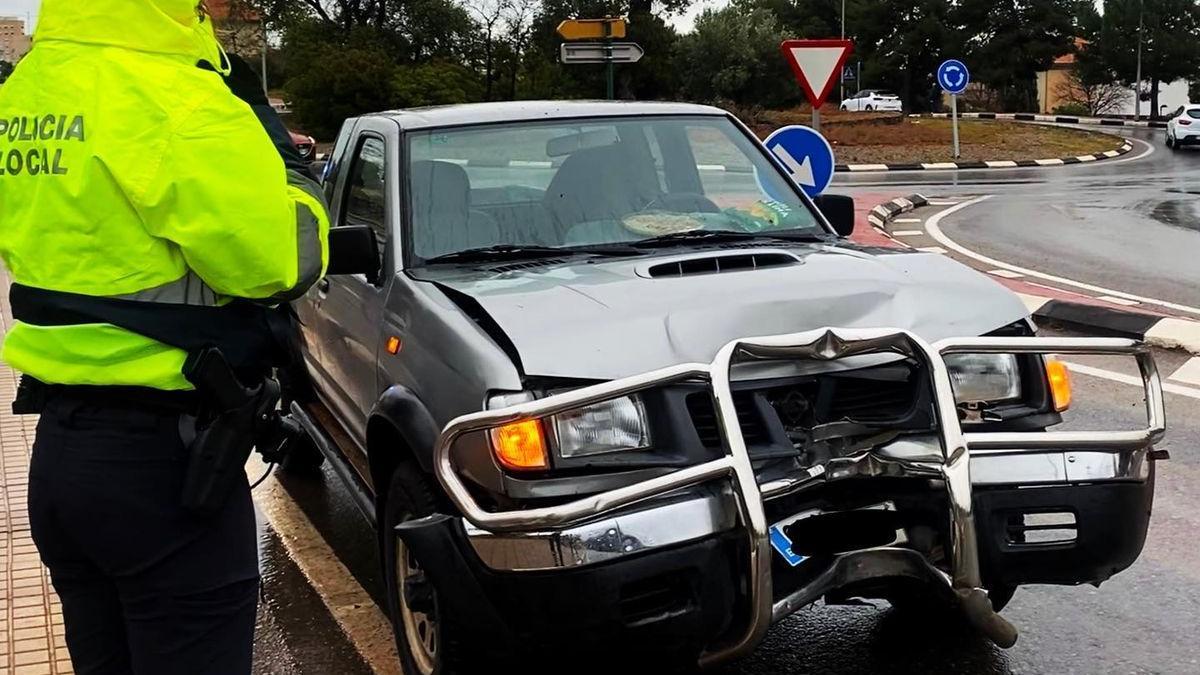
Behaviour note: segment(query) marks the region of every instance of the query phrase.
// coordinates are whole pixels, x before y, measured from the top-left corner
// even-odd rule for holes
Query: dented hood
[[[783,249],[797,258],[796,264],[752,270],[650,279],[646,267],[663,262],[666,257],[607,260],[561,264],[502,273],[460,268],[423,268],[415,275],[473,299],[491,317],[519,352],[522,368],[527,375],[591,379],[613,379],[683,362],[710,362],[723,345],[736,338],[797,332],[822,327],[891,327],[909,329],[929,342],[948,337],[981,335],[1026,317],[1029,312],[1015,295],[991,279],[945,257],[934,254],[866,250],[848,246],[809,246]],[[686,258],[736,254],[744,251],[689,252]]]

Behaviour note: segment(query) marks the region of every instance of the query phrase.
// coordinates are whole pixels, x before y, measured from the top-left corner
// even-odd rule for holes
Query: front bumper
[[[439,480],[471,529],[456,520],[405,524],[398,532],[419,558],[433,560],[442,552],[454,549],[453,578],[430,573],[440,592],[503,600],[487,604],[501,623],[510,603],[528,603],[500,588],[463,584],[464,579],[502,579],[511,584],[584,574],[562,591],[592,597],[588,583],[607,590],[593,597],[606,605],[604,625],[646,629],[660,621],[683,623],[708,648],[700,662],[711,663],[743,654],[756,645],[772,622],[832,590],[886,576],[915,578],[931,584],[963,609],[967,619],[999,645],[1010,646],[1017,631],[992,610],[984,585],[1033,581],[1044,562],[1062,554],[1063,540],[1043,548],[1015,538],[1012,532],[1040,534],[1039,518],[1071,513],[1078,534],[1076,564],[1060,564],[1062,582],[1098,581],[1130,563],[1140,550],[1146,523],[1136,515],[1117,553],[1092,545],[1098,531],[1119,526],[1102,510],[1097,518],[1087,504],[1115,490],[1127,496],[1121,503],[1148,506],[1152,488],[1147,452],[1163,430],[1162,391],[1151,355],[1141,344],[1122,339],[972,338],[940,342],[936,348],[905,331],[827,329],[803,334],[738,340],[723,348],[712,365],[688,364],[577,390],[506,409],[469,415],[450,423],[438,444],[435,466]],[[523,419],[543,417],[653,387],[686,380],[710,381],[728,447],[725,457],[562,505],[504,512],[480,508],[457,473],[449,450],[459,436]],[[832,360],[860,354],[887,352],[920,360],[932,379],[939,431],[934,443],[902,442],[830,460],[788,478],[759,485],[738,425],[729,382],[734,365],[749,360]],[[1091,353],[1136,355],[1142,371],[1147,401],[1147,428],[1132,432],[1019,432],[962,434],[943,354],[980,353]],[[945,555],[940,565],[898,541],[817,557],[801,565],[822,565],[798,580],[782,577],[776,589],[768,509],[774,500],[800,498],[824,486],[858,479],[920,482],[940,492],[947,528],[938,547]],[[675,577],[697,580],[681,590],[677,608],[661,607],[632,626],[614,619],[610,607],[630,586],[647,588]],[[696,547],[707,551],[699,573],[662,575],[662,560]],[[701,597],[718,597],[714,607],[729,625],[708,617]],[[672,530],[670,511],[692,514],[687,525]],[[1022,510],[1032,489],[1042,496],[1034,511]],[[425,534],[441,530],[441,546],[431,545]],[[561,626],[589,620],[567,613]],[[714,559],[733,555],[728,570]],[[627,580],[614,587],[607,577],[614,574]],[[559,595],[527,587],[534,595]],[[1082,482],[1101,487],[1079,491]]]

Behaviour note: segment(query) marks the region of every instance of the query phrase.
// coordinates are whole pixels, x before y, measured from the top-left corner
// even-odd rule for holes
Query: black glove
[[[231,71],[229,75],[222,77],[232,93],[251,107],[282,158],[287,169],[298,173],[315,181],[316,177],[312,170],[310,163],[304,160],[278,114],[270,105],[264,90],[262,81],[253,68],[242,58],[235,54],[227,54],[226,59]],[[201,61],[199,67],[216,71],[209,63]]]

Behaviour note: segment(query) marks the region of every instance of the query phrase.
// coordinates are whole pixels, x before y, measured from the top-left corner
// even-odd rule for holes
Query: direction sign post
[[[821,39],[819,40],[785,40],[781,45],[781,50],[808,99],[812,109],[813,128],[819,130],[820,126],[820,115],[819,110],[833,90],[833,85],[841,73],[846,60],[852,50],[852,44],[849,40],[839,39]]]
[[[835,162],[832,148],[826,139],[814,129],[799,125],[790,125],[777,130],[764,139],[764,145],[785,169],[797,186],[811,198],[821,194],[829,185],[834,174]]]
[[[614,62],[633,63],[640,59],[644,52],[635,43],[614,43],[612,39],[625,37],[627,21],[621,17],[607,17],[603,19],[578,19],[562,21],[556,31],[566,40],[598,39],[603,41],[598,44],[602,52],[602,57],[598,60],[581,55],[584,50],[574,50],[575,44],[564,43],[561,48],[561,63],[606,63],[606,90],[608,100],[614,99]],[[591,48],[594,43],[577,43],[584,47]]]
[[[970,80],[969,72],[964,63],[955,59],[948,59],[939,66],[937,73],[938,84],[951,96],[951,109],[953,148],[953,158],[958,159],[960,155],[957,102],[958,95],[965,91]]]

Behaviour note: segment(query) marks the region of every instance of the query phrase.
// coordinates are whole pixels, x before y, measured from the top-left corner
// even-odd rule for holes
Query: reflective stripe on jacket
[[[219,305],[234,297],[278,303],[300,296],[325,272],[328,218],[318,186],[307,176],[288,170],[250,107],[232,95],[219,74],[196,66],[198,62],[223,63],[210,20],[196,12],[197,0],[44,0],[33,47],[0,91],[0,254],[14,280],[27,286],[86,295],[172,303]],[[2,359],[18,370],[49,383],[135,385],[167,389],[191,388],[180,372],[185,356],[181,351],[108,324],[40,326],[16,322],[5,340]]]

